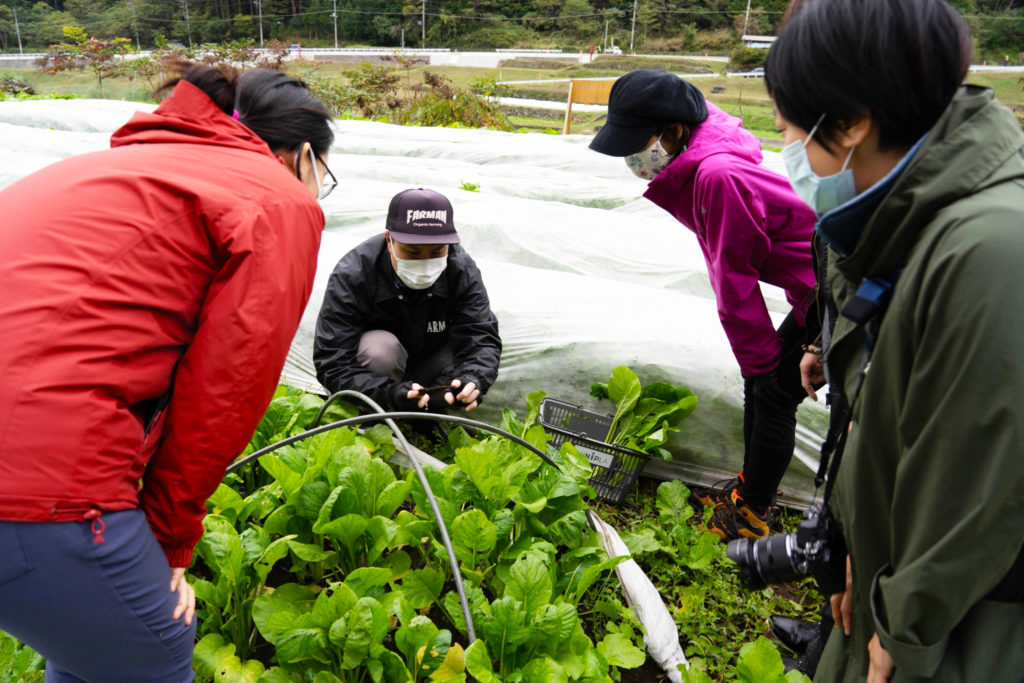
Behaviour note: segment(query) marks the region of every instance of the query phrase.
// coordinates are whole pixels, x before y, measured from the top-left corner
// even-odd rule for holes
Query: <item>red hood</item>
[[[136,112],[131,120],[111,136],[111,148],[142,143],[174,143],[205,144],[238,148],[273,156],[267,144],[252,131],[220,110],[205,93],[190,83],[181,80],[174,88],[171,94],[152,113]]]

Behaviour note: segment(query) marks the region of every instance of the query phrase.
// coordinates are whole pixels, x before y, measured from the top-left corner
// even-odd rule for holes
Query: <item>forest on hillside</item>
[[[789,0],[751,1],[749,16],[747,0],[705,0],[701,2],[679,2],[671,0],[44,0],[0,0],[0,50],[32,49],[39,51],[63,40],[64,26],[78,26],[98,38],[126,37],[145,49],[164,40],[188,45],[235,40],[258,40],[262,31],[263,38],[315,46],[334,46],[336,30],[338,45],[406,46],[469,49],[540,47],[576,50],[613,43],[628,50],[631,37],[636,50],[655,51],[694,50],[728,50],[737,44],[741,34],[774,34]],[[1016,61],[1024,47],[1024,0],[951,0],[972,24],[980,55],[1006,52]]]

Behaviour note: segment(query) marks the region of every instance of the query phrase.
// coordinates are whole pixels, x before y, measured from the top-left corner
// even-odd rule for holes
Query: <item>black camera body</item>
[[[811,575],[824,595],[845,591],[845,561],[847,549],[839,526],[826,507],[818,503],[805,511],[803,520],[795,532],[774,534],[764,538],[732,540],[727,547],[727,556],[739,566],[741,579],[747,587],[757,589],[773,584],[793,581]]]

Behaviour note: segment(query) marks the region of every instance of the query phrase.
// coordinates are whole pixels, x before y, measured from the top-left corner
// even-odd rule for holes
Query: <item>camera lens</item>
[[[758,539],[739,539],[730,542],[727,547],[727,557],[738,565],[743,583],[751,588],[762,588],[769,584],[789,582],[803,577],[807,573],[797,568],[800,562],[794,533],[781,533]]]

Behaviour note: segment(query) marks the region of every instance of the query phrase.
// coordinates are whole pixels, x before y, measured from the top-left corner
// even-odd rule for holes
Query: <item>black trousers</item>
[[[795,444],[796,410],[806,393],[801,384],[799,365],[803,354],[804,328],[797,324],[794,314],[790,312],[776,331],[782,344],[780,362],[772,372],[744,377],[744,459],[743,464],[744,482],[740,488],[740,494],[747,503],[757,508],[763,508],[774,503],[775,494],[792,458]]]

